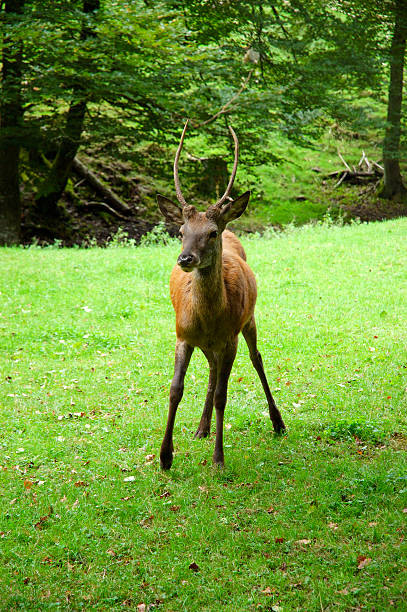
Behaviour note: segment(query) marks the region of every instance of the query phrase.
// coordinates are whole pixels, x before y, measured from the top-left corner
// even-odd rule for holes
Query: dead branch
[[[112,208],[107,204],[104,202],[90,201],[92,202],[84,202],[83,205],[84,206],[89,209],[93,208],[97,208],[101,209],[106,212],[121,219],[127,220],[127,216],[121,214],[116,210]]]
[[[90,185],[110,206],[114,210],[119,212],[123,215],[128,215],[132,212],[131,208],[120,199],[110,188],[103,184],[91,170],[76,157],[75,157],[71,168]]]
[[[376,182],[381,179],[384,173],[383,167],[375,161],[369,161],[365,152],[363,151],[360,159],[357,165],[349,165],[338,150],[338,155],[346,169],[340,169],[329,173],[323,176],[328,179],[339,178],[334,187],[335,188],[339,187],[343,182],[347,182],[355,184],[364,184],[370,182]]]
[[[207,120],[198,124],[192,122],[193,126],[198,128],[205,125],[211,123],[221,115],[227,112],[230,105],[237,99],[247,86],[253,73],[253,68],[249,73],[245,80],[240,88],[225,105],[223,105],[221,109],[211,117]]]

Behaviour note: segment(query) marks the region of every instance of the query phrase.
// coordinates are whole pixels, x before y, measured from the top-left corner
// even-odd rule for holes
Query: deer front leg
[[[285,425],[278,409],[275,403],[270,390],[265,373],[261,355],[257,348],[257,331],[254,316],[243,329],[242,332],[248,346],[252,363],[258,374],[265,393],[268,405],[270,418],[273,424],[273,427],[276,433],[283,433],[285,430]]]
[[[213,462],[220,467],[224,467],[223,436],[223,428],[224,414],[227,398],[227,387],[230,374],[235,357],[237,348],[237,337],[235,343],[228,346],[226,351],[219,357],[218,368],[217,382],[214,400],[216,415],[216,433],[215,448],[213,456]]]
[[[173,457],[173,430],[177,408],[182,398],[184,387],[184,378],[194,349],[184,341],[177,340],[175,351],[175,363],[174,374],[170,389],[169,409],[166,429],[160,452],[160,462],[161,468],[166,470],[171,468]]]
[[[210,369],[208,387],[204,407],[199,426],[195,434],[195,438],[203,438],[209,436],[213,409],[214,395],[216,387],[217,377],[217,364],[214,355],[204,352],[205,356],[207,357]]]

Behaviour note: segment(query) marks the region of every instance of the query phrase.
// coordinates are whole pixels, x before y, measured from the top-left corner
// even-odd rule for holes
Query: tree
[[[55,218],[58,213],[57,205],[65,189],[74,159],[78,150],[81,140],[87,106],[87,88],[79,72],[75,77],[72,89],[72,97],[66,117],[65,127],[53,162],[45,179],[39,189],[36,200],[38,213],[44,218]],[[83,0],[83,8],[84,20],[81,28],[80,39],[86,42],[88,38],[94,36],[94,31],[86,20],[87,16],[96,14],[100,7],[100,0]]]
[[[390,73],[387,112],[387,121],[383,146],[384,178],[384,186],[380,193],[381,197],[389,199],[403,197],[407,191],[403,183],[400,168],[401,113],[403,93],[403,73],[406,49],[407,27],[407,0],[395,0],[393,5],[394,25],[392,33],[390,53]]]
[[[9,32],[3,36],[0,115],[0,245],[18,243],[20,238],[21,212],[19,170],[20,142],[23,114],[21,94],[22,55],[23,51],[21,39],[14,40],[13,33],[24,6],[24,0],[6,0],[0,7],[4,12],[4,20],[9,26]]]

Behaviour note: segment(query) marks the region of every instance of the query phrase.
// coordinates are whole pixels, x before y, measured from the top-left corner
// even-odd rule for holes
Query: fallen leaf
[[[141,603],[137,605],[137,611],[140,612],[145,612],[146,610],[146,605],[143,603]]]
[[[34,483],[30,480],[26,479],[25,481],[24,479],[24,487],[28,490],[32,488],[33,484]]]
[[[189,565],[189,569],[192,571],[196,572],[200,571],[200,569],[198,565],[194,562],[193,562]]]
[[[362,569],[368,565],[371,561],[373,559],[367,557],[363,555],[359,555],[357,558],[357,560],[358,566],[357,564],[358,569]]]
[[[263,594],[270,595],[272,592],[272,590],[269,586],[267,587],[263,590],[261,591]]]
[[[30,578],[29,577],[25,577],[27,578],[24,578],[23,582],[25,585],[29,583],[30,582]]]
[[[154,515],[149,515],[151,516],[146,517],[139,522],[140,525],[144,527],[150,527],[153,521],[154,517]]]
[[[150,462],[154,460],[155,456],[155,454],[148,454],[150,455],[146,455],[145,460],[146,462]]]
[[[89,485],[84,481],[78,481],[74,483],[74,486],[79,487],[85,487]]]
[[[50,506],[48,514],[41,517],[40,518],[34,526],[37,529],[42,529],[42,527],[43,523],[47,521],[47,519],[49,519],[53,512],[53,510],[52,506]]]
[[[275,540],[276,543],[283,543],[285,539],[286,538],[280,537],[276,537]]]
[[[272,514],[276,511],[275,510],[273,506],[271,506],[267,509],[267,513]]]
[[[310,544],[311,542],[311,540],[307,539],[302,539],[295,542],[295,543],[301,546],[305,546]]]
[[[169,508],[171,512],[176,512],[180,510],[180,506],[178,505],[174,505]]]
[[[328,527],[334,530],[337,530],[338,528],[338,524],[333,522],[329,522],[328,525]]]
[[[126,477],[122,480],[124,480],[124,482],[131,482],[135,481],[136,477],[133,475],[131,476]]]

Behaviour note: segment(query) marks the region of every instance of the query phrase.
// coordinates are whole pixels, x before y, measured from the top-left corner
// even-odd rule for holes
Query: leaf
[[[89,484],[84,481],[78,481],[74,483],[74,486],[79,487],[84,487],[89,486],[87,485]]]
[[[302,539],[295,542],[295,543],[301,546],[306,546],[310,544],[311,542],[311,540],[307,539]]]
[[[169,508],[171,512],[176,512],[180,510],[180,506],[178,505],[174,505]]]
[[[363,555],[359,555],[357,558],[357,563],[358,563],[357,567],[359,570],[364,568],[365,567],[370,563],[372,559],[367,557]]]
[[[140,612],[145,612],[146,610],[146,605],[143,603],[141,603],[137,605],[137,611]]]
[[[333,522],[329,522],[328,525],[328,527],[334,530],[337,530],[338,528],[338,524]]]
[[[189,569],[192,571],[196,572],[200,571],[200,567],[194,562],[192,562],[191,564],[190,562]]]
[[[135,481],[136,477],[133,475],[131,476],[126,477],[122,480],[124,480],[124,482],[131,482]]]
[[[151,516],[146,517],[139,522],[139,524],[143,527],[147,528],[150,527],[153,521],[154,517],[154,515],[149,515]]]
[[[26,479],[25,481],[24,479],[24,487],[28,490],[32,488],[33,484],[34,483],[30,480]]]
[[[267,595],[271,595],[272,591],[272,590],[269,586],[267,587],[263,590],[261,591],[262,593]]]
[[[283,543],[285,540],[285,538],[281,537],[276,537],[275,540],[276,543]]]
[[[50,506],[48,514],[41,517],[40,518],[34,526],[37,529],[42,529],[43,524],[49,519],[53,512],[53,510],[52,506]]]

